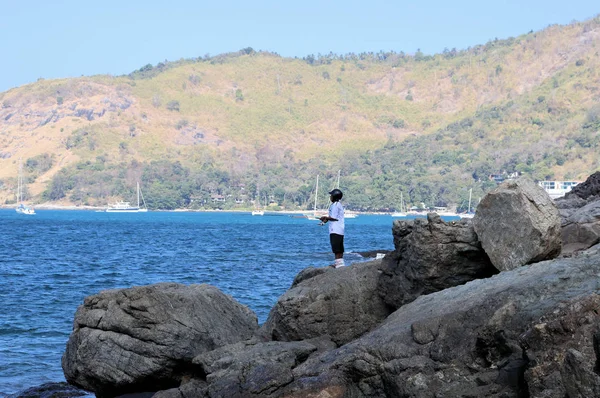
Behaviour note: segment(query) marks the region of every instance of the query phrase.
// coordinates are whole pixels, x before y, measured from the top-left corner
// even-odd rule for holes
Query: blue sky
[[[0,0],[0,92],[43,78],[47,79],[99,74],[126,74],[149,63],[223,53],[251,47],[257,50],[267,50],[289,57],[331,52],[338,53],[390,50],[412,53],[419,49],[428,54],[441,52],[445,48],[463,49],[496,38],[504,38],[542,29],[552,24],[566,24],[591,18],[600,13],[600,2],[596,0],[501,0],[489,1],[479,0],[363,1],[345,0],[261,1],[223,0],[201,1],[108,0],[92,2],[70,0],[18,1]]]

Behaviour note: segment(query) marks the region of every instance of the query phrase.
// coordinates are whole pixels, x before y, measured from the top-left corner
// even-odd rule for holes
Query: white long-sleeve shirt
[[[339,221],[329,221],[329,233],[332,234],[344,235],[345,226],[344,217],[344,209],[341,203],[338,201],[332,203],[329,208],[329,217],[337,219]]]

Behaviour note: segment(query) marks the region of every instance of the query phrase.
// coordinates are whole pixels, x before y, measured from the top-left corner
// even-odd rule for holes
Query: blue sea
[[[0,210],[0,397],[7,397],[27,388],[50,382],[64,381],[61,358],[71,331],[74,313],[85,297],[104,290],[166,282],[189,284],[207,283],[217,287],[254,311],[262,325],[270,309],[291,284],[298,272],[309,266],[322,267],[332,263],[327,226],[319,226],[317,220],[298,219],[281,213],[256,216],[246,213],[155,212],[128,214],[81,211],[39,210],[34,216],[19,215],[12,209]],[[368,260],[356,253],[364,251],[393,249],[392,226],[393,218],[388,215],[361,215],[357,218],[346,220],[345,261],[349,263]]]

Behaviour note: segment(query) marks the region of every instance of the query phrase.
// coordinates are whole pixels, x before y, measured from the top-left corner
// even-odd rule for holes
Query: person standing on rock
[[[332,204],[330,205],[328,215],[320,217],[320,221],[325,224],[329,222],[330,241],[332,250],[335,256],[335,261],[332,267],[337,268],[344,266],[343,253],[344,255],[344,232],[345,228],[344,217],[344,209],[340,201],[344,195],[340,189],[334,189],[329,192]]]

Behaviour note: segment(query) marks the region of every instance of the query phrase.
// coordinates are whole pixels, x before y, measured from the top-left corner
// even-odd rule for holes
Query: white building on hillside
[[[567,192],[571,191],[573,187],[580,183],[579,181],[540,181],[539,184],[549,195],[553,199],[555,199],[564,196]]]

